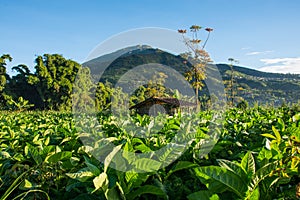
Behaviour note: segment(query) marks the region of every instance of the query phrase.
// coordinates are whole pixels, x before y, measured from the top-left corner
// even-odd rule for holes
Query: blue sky
[[[121,32],[136,28],[151,27],[158,27],[176,30],[180,28],[189,28],[190,25],[197,24],[201,26],[214,28],[206,50],[208,51],[215,63],[226,63],[229,57],[239,60],[239,65],[266,71],[289,73],[300,73],[300,28],[299,24],[300,14],[300,0],[294,0],[185,0],[127,0],[111,0],[107,1],[95,0],[84,1],[74,0],[53,0],[49,1],[35,0],[0,0],[1,13],[0,18],[1,25],[0,46],[0,54],[9,53],[13,58],[13,62],[8,65],[8,73],[12,66],[23,63],[33,69],[35,56],[47,53],[57,53],[79,62],[83,62],[93,48],[108,38]]]

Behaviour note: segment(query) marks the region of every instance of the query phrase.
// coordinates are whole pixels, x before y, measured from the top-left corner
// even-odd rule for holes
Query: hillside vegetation
[[[237,66],[233,66],[235,83],[235,88],[237,92],[237,96],[241,97],[253,105],[256,102],[262,104],[270,104],[278,106],[284,103],[297,103],[300,98],[300,75],[296,74],[283,74],[263,72],[248,68]],[[163,64],[170,67],[183,75],[191,65],[190,63],[184,64],[185,59],[183,58],[158,49],[154,49],[148,46],[136,46],[96,58],[83,64],[83,66],[86,66],[90,68],[92,73],[96,79],[98,78],[103,82],[107,81],[112,83],[116,83],[122,75],[137,66],[153,63]],[[216,64],[224,82],[225,82],[231,78],[231,70],[229,64]],[[199,94],[203,96],[209,96],[209,93],[205,87]],[[102,74],[101,79],[100,78],[99,74]]]

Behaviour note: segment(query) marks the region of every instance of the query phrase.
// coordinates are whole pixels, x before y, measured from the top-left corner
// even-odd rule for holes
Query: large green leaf
[[[146,152],[150,152],[153,150],[147,146],[143,143],[144,144],[140,144],[134,147],[135,149],[141,151],[142,153]]]
[[[39,149],[38,148],[33,146],[28,143],[25,145],[27,146],[31,156],[38,165],[42,163],[43,161],[41,156],[39,152]]]
[[[260,194],[259,187],[256,187],[254,191],[252,191],[248,190],[246,199],[255,200],[260,200],[261,198],[260,199]]]
[[[157,157],[158,157],[159,161],[164,165],[168,165],[173,162],[181,156],[182,154],[186,149],[186,145],[179,144],[175,143],[168,143],[167,145],[155,152]]]
[[[117,189],[116,188],[115,186],[114,188],[108,189],[105,191],[105,196],[107,200],[120,200],[121,198],[119,193]]]
[[[48,157],[47,161],[51,163],[55,163],[59,161],[70,159],[72,156],[72,152],[68,151],[61,151],[63,152],[59,152],[52,155]]]
[[[170,170],[165,178],[166,179],[173,173],[177,171],[178,171],[191,168],[198,167],[199,167],[199,165],[188,161],[178,161],[180,162],[176,163],[176,165]]]
[[[212,179],[221,183],[225,185],[224,186],[231,190],[235,193],[240,197],[243,197],[245,192],[247,191],[247,186],[245,182],[238,176],[229,170],[226,169],[221,167],[215,166],[208,166],[206,167],[199,167],[194,169],[195,173],[198,177],[198,175],[204,174],[208,176]]]
[[[157,171],[161,166],[161,162],[151,159],[147,158],[139,158],[141,159],[137,159],[133,164],[138,171],[141,172],[139,171],[146,172],[150,172]]]
[[[104,172],[106,173],[109,166],[114,157],[119,151],[121,149],[122,145],[117,145],[119,146],[114,147],[111,153],[105,158],[104,163]]]
[[[272,158],[272,151],[267,149],[264,147],[260,150],[260,151],[257,157],[257,159],[260,161],[264,161],[262,160],[266,159],[268,160]]]
[[[194,147],[197,148],[197,157],[201,158],[205,156],[212,151],[212,150],[217,142],[218,141],[212,138],[209,139],[202,139],[197,143],[198,144]]]
[[[268,177],[272,170],[274,170],[276,168],[277,164],[276,162],[271,162],[273,163],[269,163],[257,170],[255,174],[253,174],[251,181],[249,185],[250,194],[254,191],[260,182],[267,177]]]
[[[46,146],[42,149],[41,153],[40,153],[43,158],[47,158],[45,157],[52,152],[56,151],[55,150],[55,146],[53,145],[48,145],[50,146]]]
[[[283,133],[285,130],[285,125],[284,121],[280,118],[278,120],[279,127],[280,125],[280,129]]]
[[[263,134],[261,134],[262,136],[273,139],[277,139],[276,138],[274,135],[267,133]]]
[[[91,172],[96,176],[98,176],[100,173],[100,169],[90,162],[90,160],[85,156],[84,155],[85,163]]]
[[[273,126],[272,125],[272,130],[274,133],[276,137],[276,139],[278,143],[278,145],[281,141],[281,136],[278,130]]]
[[[40,187],[40,185],[38,185],[35,183],[31,182],[27,179],[24,179],[24,180],[21,184],[19,188],[23,190],[27,190],[35,188]]]
[[[252,176],[252,174],[254,174],[256,169],[255,168],[255,161],[253,156],[251,152],[247,152],[243,158],[242,157],[241,165],[242,169],[246,172],[247,175]]]
[[[93,192],[94,192],[99,189],[105,185],[109,184],[108,183],[108,179],[107,174],[103,172],[104,173],[102,173],[98,176],[93,179],[93,181],[95,189]]]
[[[136,198],[141,196],[143,194],[150,194],[164,197],[166,200],[167,196],[166,193],[161,189],[158,187],[151,185],[140,186],[137,190],[132,191],[131,193],[127,195],[127,199],[132,200]]]
[[[82,182],[86,182],[89,179],[95,176],[94,175],[90,170],[89,172],[89,168],[84,168],[79,171],[75,173],[66,173],[67,176],[73,179],[75,179]]]
[[[247,175],[244,170],[243,170],[239,164],[226,160],[222,159],[218,159],[217,161],[220,166],[229,170],[237,175],[243,180],[247,180]]]
[[[114,166],[117,170],[126,171],[131,167],[128,162],[124,157],[122,153],[121,152],[117,152],[119,153],[115,154],[114,159],[113,158],[112,162]],[[128,152],[131,153],[133,152]]]
[[[128,190],[138,187],[141,185],[148,179],[149,175],[150,174],[144,173],[139,173],[131,171],[129,171],[125,173],[126,187],[127,185]]]
[[[205,181],[203,181],[207,183],[205,184],[207,188],[210,192],[215,194],[218,193],[222,193],[226,191],[227,190],[229,189],[226,187],[224,187],[224,184],[220,182],[213,180],[215,179],[210,179]]]
[[[133,164],[131,163],[135,161],[133,160],[136,160],[136,156],[134,152],[134,150],[132,144],[132,140],[131,142],[129,141],[128,140],[124,146],[122,154],[123,158],[126,159],[129,164]]]

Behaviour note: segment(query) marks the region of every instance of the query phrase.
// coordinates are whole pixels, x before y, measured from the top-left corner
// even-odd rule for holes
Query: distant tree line
[[[7,109],[23,109],[58,110],[70,110],[72,105],[72,100],[71,102],[73,85],[78,71],[81,67],[80,64],[72,60],[64,58],[62,55],[56,54],[45,54],[42,56],[38,56],[35,60],[34,72],[30,71],[28,66],[22,64],[12,67],[12,70],[16,72],[16,75],[10,77],[7,73],[6,67],[8,62],[12,61],[12,56],[5,54],[0,57],[0,107],[2,110]]]
[[[41,56],[37,56],[35,60],[34,71],[32,72],[28,66],[21,64],[11,67],[15,74],[10,76],[7,72],[7,65],[13,58],[7,54],[3,54],[0,58],[0,110],[26,110],[30,109],[67,111],[71,111],[73,105],[77,105],[82,108],[90,107],[99,111],[109,110],[113,107],[118,108],[124,104],[126,107],[134,105],[146,99],[154,96],[159,97],[177,97],[184,98],[177,91],[173,91],[163,86],[168,76],[162,72],[158,72],[144,85],[139,87],[129,96],[123,92],[121,88],[115,88],[114,81],[120,74],[120,66],[126,69],[133,66],[126,64],[132,57],[122,57],[117,66],[110,66],[112,70],[107,70],[116,72],[115,75],[109,73],[111,80],[107,79],[93,83],[91,79],[91,73],[90,68],[84,67],[75,61],[65,58],[61,55],[57,54],[45,54]],[[247,74],[240,72],[242,68],[232,65],[217,65],[223,78],[226,96],[231,106],[236,106],[240,103],[245,103],[242,98],[250,102],[259,102],[270,101],[280,105],[281,101],[294,102],[299,98],[299,81],[292,81],[295,79],[287,79],[291,76],[295,78],[300,75],[286,75],[283,79],[278,79],[276,74],[270,79],[266,78],[261,80],[256,77],[252,78],[247,75],[251,72],[259,73],[259,71],[251,70]],[[199,103],[201,103],[201,109],[210,109],[218,99],[210,94],[203,82],[205,78],[205,69],[202,64],[192,67],[185,63],[186,59],[175,57],[171,55],[158,52],[156,57],[162,56],[161,61],[166,55],[172,64],[184,74],[186,78],[194,87],[195,91],[199,90]],[[147,53],[144,57],[139,57],[138,62],[150,59]],[[134,60],[128,63],[134,63]]]
[[[82,66],[78,63],[72,60],[64,58],[61,54],[46,54],[39,56],[35,59],[34,73],[30,71],[28,66],[21,64],[11,68],[17,73],[11,77],[7,73],[7,63],[13,59],[9,54],[3,54],[0,59],[0,110],[22,110],[31,109],[46,110],[69,111],[72,109],[72,105],[76,105],[82,108],[89,107],[96,109],[99,111],[109,110],[112,106],[117,107],[125,104],[124,100],[129,98],[120,88],[116,88],[109,82],[101,82],[93,83],[91,79],[90,69]],[[148,84],[139,87],[130,97],[129,104],[133,105],[146,99],[153,96],[169,96],[173,94],[163,86],[166,76],[163,72],[159,72],[151,78]]]

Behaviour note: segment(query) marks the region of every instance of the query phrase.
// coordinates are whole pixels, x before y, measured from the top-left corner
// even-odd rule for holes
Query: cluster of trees
[[[78,71],[81,66],[76,62],[65,58],[61,55],[55,54],[45,54],[42,56],[38,56],[35,60],[36,65],[34,67],[36,72],[31,72],[28,66],[21,64],[12,68],[17,74],[11,77],[7,74],[6,69],[7,62],[11,61],[12,57],[7,54],[1,55],[0,64],[0,105],[1,109],[23,109],[31,107],[35,109],[69,110],[71,107],[71,99],[74,80]]]
[[[168,76],[162,72],[157,72],[146,85],[139,87],[128,99],[128,94],[124,93],[121,88],[115,88],[111,82],[101,82],[93,83],[91,77],[90,69],[82,66],[78,63],[72,60],[64,58],[61,54],[46,54],[39,56],[35,59],[34,73],[30,71],[28,66],[22,64],[12,67],[12,70],[16,72],[15,76],[10,77],[7,73],[6,67],[8,62],[12,61],[12,56],[5,54],[0,57],[0,110],[20,110],[29,109],[71,111],[73,105],[77,105],[81,108],[95,108],[99,111],[109,110],[112,106],[115,108],[122,106],[131,106],[153,96],[160,97],[179,97],[178,91],[173,91],[165,87],[164,84]],[[185,73],[186,77],[193,85],[196,91],[203,87],[202,82],[205,78],[205,64],[209,61],[207,60],[197,63]],[[202,109],[208,107],[213,99],[204,97],[199,100]],[[236,98],[234,95],[233,84],[227,88],[232,96],[232,100]],[[193,59],[199,59],[200,55],[195,54]],[[202,58],[209,59],[206,53]],[[124,101],[129,99],[129,103]]]
[[[6,67],[8,62],[12,61],[12,57],[7,54],[1,56],[0,63],[0,110],[21,110],[28,109],[51,110],[70,111],[75,104],[81,108],[89,107],[101,111],[110,109],[112,106],[117,107],[125,104],[124,100],[129,98],[120,88],[116,88],[109,82],[99,82],[94,83],[91,78],[90,69],[82,66],[78,63],[72,60],[64,58],[61,54],[46,54],[39,56],[35,59],[34,73],[30,71],[28,66],[23,64],[12,67],[12,69],[17,74],[11,77],[7,73]],[[129,104],[133,105],[146,99],[152,96],[170,96],[171,92],[166,90],[163,85],[167,76],[163,72],[158,72],[147,84],[138,88],[130,97]]]

